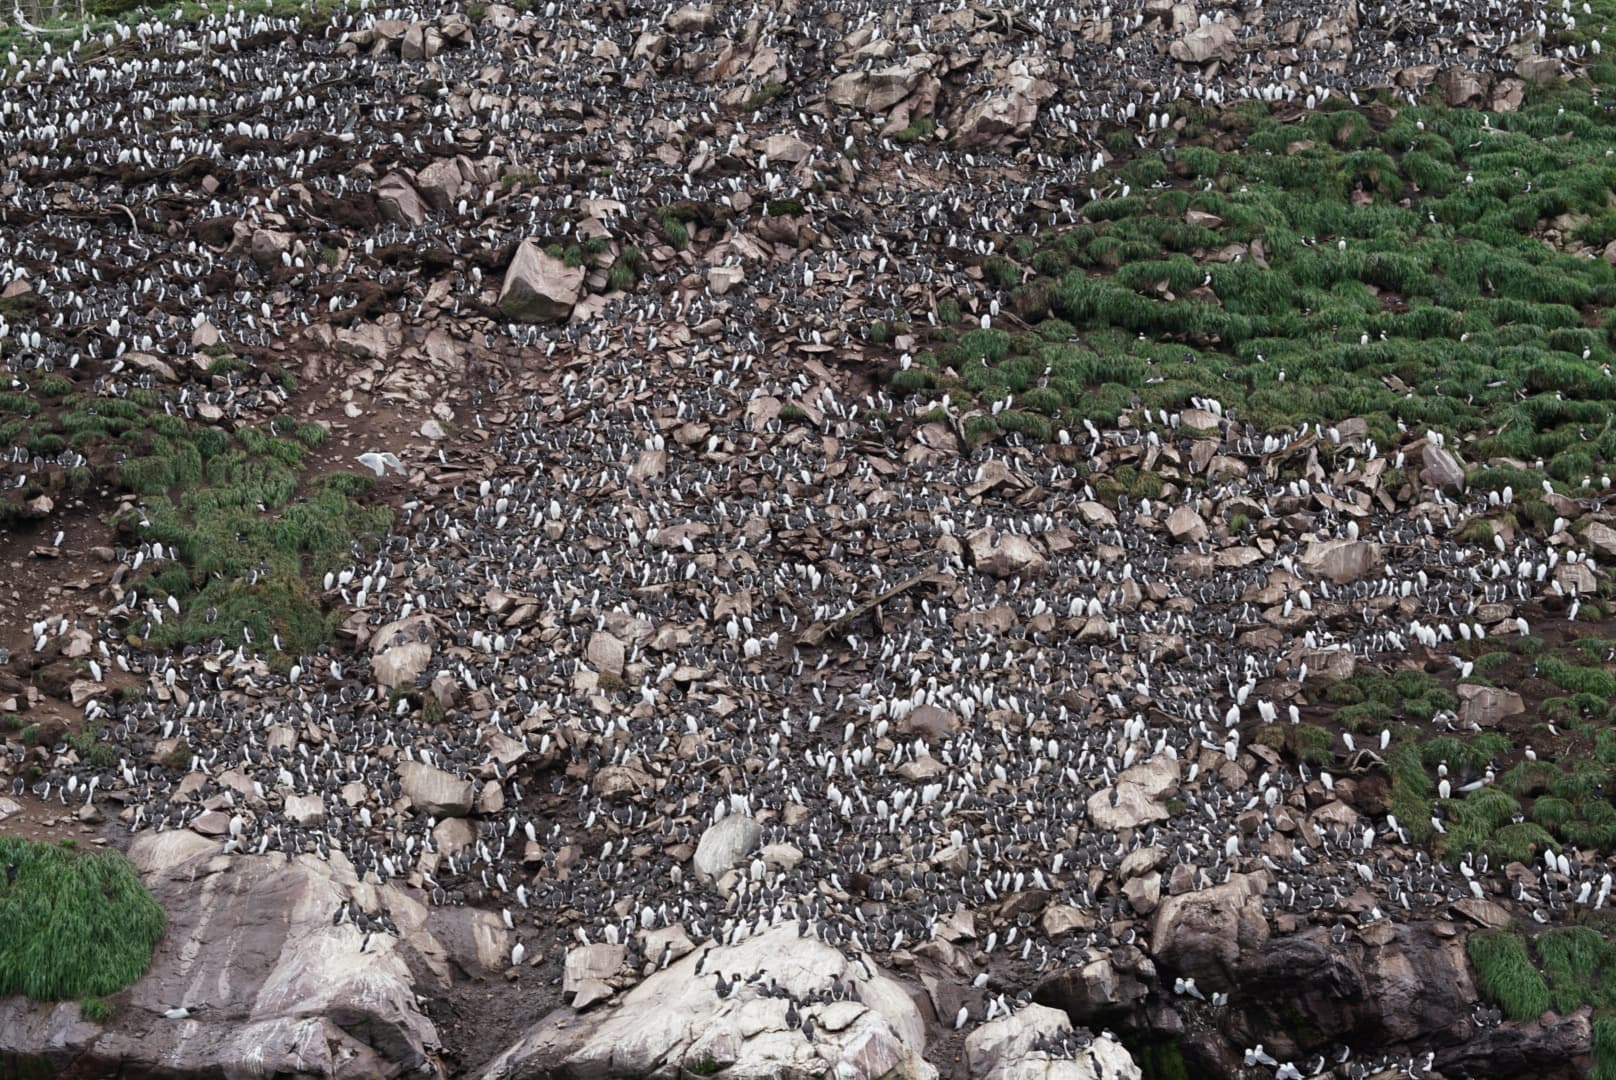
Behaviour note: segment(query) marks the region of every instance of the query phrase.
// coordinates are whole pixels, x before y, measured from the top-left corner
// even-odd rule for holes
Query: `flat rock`
[[[395,1076],[421,1071],[441,1043],[436,1029],[417,1007],[417,988],[404,952],[443,957],[446,947],[425,928],[425,909],[399,889],[369,886],[368,903],[389,909],[407,937],[377,934],[362,953],[363,934],[352,923],[332,924],[331,914],[359,887],[351,866],[338,852],[328,862],[313,855],[269,859],[221,855],[218,844],[181,830],[137,835],[128,854],[167,915],[168,925],[146,975],[119,996],[115,1022],[105,1027],[84,1022],[73,1003],[44,1008],[17,997],[0,999],[0,1061],[19,1055],[74,1062],[73,1070],[88,1075],[289,1076]],[[182,1006],[192,1010],[191,1018],[178,1022],[164,1018],[165,1011]]]
[[[1311,542],[1298,561],[1302,569],[1311,576],[1323,578],[1335,584],[1344,584],[1378,572],[1384,567],[1384,559],[1379,545],[1370,541],[1343,539]]]
[[[1048,561],[1031,539],[1020,535],[985,527],[968,534],[966,551],[971,565],[981,572],[997,578],[1043,574],[1048,569]]]
[[[462,816],[470,812],[474,800],[474,785],[472,781],[460,779],[452,773],[418,762],[403,762],[398,769],[404,795],[408,797],[419,812],[439,817]]]

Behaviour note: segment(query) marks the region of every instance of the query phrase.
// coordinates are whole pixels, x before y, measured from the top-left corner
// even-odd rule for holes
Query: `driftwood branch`
[[[826,622],[817,622],[809,626],[797,639],[799,644],[816,647],[831,634],[837,632],[883,603],[921,584],[930,583],[942,583],[950,579],[937,571],[927,571],[909,578],[844,614]]]
[[[108,203],[111,208],[123,211],[128,216],[131,227],[131,237],[132,241],[137,247],[141,246],[139,239],[140,232],[137,220],[133,212],[127,205],[120,203]]]

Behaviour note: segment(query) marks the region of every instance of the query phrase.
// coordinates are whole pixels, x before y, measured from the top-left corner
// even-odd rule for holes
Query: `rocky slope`
[[[289,416],[332,437],[308,462],[326,472],[363,451],[396,451],[407,472],[378,488],[397,514],[313,591],[338,629],[332,646],[250,632],[216,608],[182,648],[158,648],[164,624],[194,617],[161,576],[177,551],[133,519],[196,480],[129,484],[127,443],[17,432],[0,472],[13,518],[0,705],[52,736],[6,743],[13,818],[123,840],[171,918],[171,934],[107,1025],[15,1000],[0,1010],[0,1063],[59,1074],[362,1076],[736,1075],[1137,1077],[1171,1039],[1196,1075],[1582,1075],[1592,1046],[1590,1010],[1503,1022],[1484,1005],[1464,947],[1472,928],[1592,918],[1611,881],[1597,844],[1528,859],[1442,857],[1398,820],[1389,761],[1430,734],[1510,731],[1543,693],[1457,685],[1456,641],[1568,637],[1567,598],[1602,595],[1616,539],[1602,489],[1544,494],[1553,526],[1504,521],[1509,503],[1466,488],[1463,449],[1420,429],[1378,446],[1364,422],[1264,433],[1208,394],[1180,409],[979,447],[954,402],[906,400],[886,386],[916,337],[870,335],[870,321],[934,325],[946,304],[983,326],[1014,324],[1008,287],[983,269],[1010,238],[1079,221],[1118,153],[1173,145],[1193,111],[1253,100],[1284,113],[1383,90],[1505,110],[1585,56],[1536,29],[1569,32],[1567,13],[1485,7],[1206,10],[1154,1],[1137,8],[541,5],[434,14],[342,7],[317,16],[214,14],[198,28],[149,22],[28,64],[0,94],[0,344],[18,395],[58,378],[103,419],[129,403],[235,436]],[[1355,731],[1332,720],[1329,689],[1376,668],[1422,670],[1455,707]],[[1521,757],[1504,759],[1452,764],[1452,785],[1484,787]],[[93,727],[100,757],[65,738]]]

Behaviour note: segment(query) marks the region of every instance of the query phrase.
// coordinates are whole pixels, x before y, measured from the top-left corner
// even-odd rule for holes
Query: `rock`
[[[541,1020],[482,1070],[482,1080],[548,1080],[555,1077],[653,1076],[671,1078],[716,1070],[737,1080],[758,1080],[770,1076],[904,1076],[917,1080],[935,1080],[938,1071],[924,1060],[925,1021],[909,991],[893,979],[812,938],[799,938],[792,923],[729,945],[693,953],[654,974],[620,998],[617,1008],[585,1015],[562,1009]],[[764,996],[760,984],[736,983],[723,998],[713,991],[717,975],[763,971],[801,1003],[834,980],[856,987],[859,999],[797,1006],[815,1025],[814,1042],[785,1022],[788,1000]],[[705,974],[694,974],[699,962]]]
[[[284,812],[288,820],[299,826],[306,827],[316,826],[324,823],[326,817],[324,803],[318,795],[288,795],[284,802]]]
[[[420,813],[438,817],[466,815],[471,809],[474,799],[473,781],[460,779],[453,774],[419,762],[403,762],[398,769],[404,795],[408,797]]]
[[[726,267],[720,266],[709,268],[708,273],[709,284],[715,296],[723,296],[745,281],[745,271],[740,267]]]
[[[1224,22],[1211,22],[1197,28],[1169,46],[1169,56],[1182,63],[1193,64],[1203,64],[1216,60],[1224,61],[1233,60],[1238,48],[1234,31]]]
[[[625,960],[626,949],[623,945],[595,944],[568,949],[565,959],[562,990],[564,999],[572,999],[575,1008],[582,1010],[585,1006],[578,1003],[580,994],[589,993],[593,1001],[603,1000],[599,989],[606,990],[605,997],[613,993],[607,982],[618,974]]]
[[[965,1054],[971,1080],[1114,1080],[1140,1080],[1141,1071],[1126,1050],[1109,1035],[1101,1036],[1071,1058],[1054,1058],[1045,1050],[1034,1050],[1037,1043],[1073,1032],[1071,1022],[1064,1011],[1033,1003],[1009,1015],[978,1026],[965,1039]]]
[[[1558,77],[1562,70],[1561,62],[1553,57],[1538,55],[1524,58],[1517,63],[1515,73],[1528,83],[1543,83],[1552,81]]]
[[[1255,995],[1241,1022],[1253,1040],[1262,1039],[1276,1058],[1293,1057],[1295,1031],[1308,1030],[1311,1044],[1341,1038],[1348,1032],[1372,1032],[1377,1044],[1450,1045],[1473,1037],[1470,1014],[1477,1000],[1462,936],[1442,936],[1431,921],[1396,925],[1383,918],[1370,925],[1384,930],[1373,946],[1350,938],[1343,946],[1332,943],[1324,926],[1243,946],[1238,978],[1242,996]],[[1166,901],[1156,923],[1160,927],[1168,904],[1205,895],[1208,891]],[[1202,989],[1218,988],[1196,976]]]
[[[1465,897],[1451,904],[1452,909],[1467,918],[1488,929],[1501,929],[1510,925],[1512,918],[1507,909],[1489,900]]]
[[[1020,138],[1027,135],[1037,119],[1040,106],[1059,90],[1056,85],[1043,79],[1032,77],[1024,72],[1011,76],[997,89],[966,109],[954,123],[953,140],[965,146],[991,142],[1008,137]]]
[[[1298,561],[1300,568],[1310,576],[1321,577],[1334,584],[1342,584],[1360,579],[1383,569],[1384,559],[1379,545],[1370,541],[1343,539],[1310,542],[1307,549]]]
[[[463,157],[439,159],[417,172],[415,186],[428,203],[436,210],[447,211],[461,199],[469,195],[475,175],[470,162]]]
[[[1423,468],[1420,473],[1421,481],[1429,486],[1441,489],[1461,490],[1465,483],[1465,474],[1463,469],[1448,450],[1428,442],[1422,451]]]
[[[127,365],[167,382],[177,381],[177,374],[172,366],[155,355],[143,352],[128,352],[122,358]]]
[[[771,163],[798,164],[805,160],[810,154],[813,148],[809,143],[793,135],[783,134],[774,134],[763,140],[762,152],[766,155]]]
[[[261,271],[267,271],[280,263],[282,255],[290,252],[293,242],[292,234],[286,232],[260,228],[253,231],[249,245],[249,255]]]
[[[1045,936],[1054,939],[1065,934],[1092,929],[1096,923],[1094,917],[1081,909],[1070,905],[1054,904],[1045,908],[1041,918],[1041,923]]]
[[[932,67],[932,57],[918,53],[902,64],[873,69],[847,72],[832,79],[826,95],[833,104],[872,114],[885,112],[915,90]]]
[[[421,225],[427,217],[427,209],[416,190],[405,176],[397,172],[391,172],[375,185],[374,192],[384,217],[397,224]]]
[[[1129,879],[1123,884],[1122,892],[1135,912],[1141,916],[1148,916],[1157,908],[1161,894],[1161,874],[1155,870],[1147,874]]]
[[[928,744],[941,742],[962,728],[963,722],[957,714],[930,704],[914,708],[897,719],[894,726],[901,735],[920,735],[926,738]]]
[[[1550,1012],[1535,1022],[1507,1023],[1472,1033],[1463,1045],[1438,1050],[1434,1068],[1444,1076],[1528,1076],[1541,1078],[1584,1075],[1576,1063],[1587,1059],[1592,1053],[1592,1020],[1586,1009],[1562,1018]]]
[[[1119,971],[1108,956],[1103,956],[1076,968],[1061,969],[1038,984],[1035,991],[1035,996],[1083,1022],[1100,1014],[1111,1014],[1145,998],[1151,991],[1132,973]]]
[[[210,320],[204,319],[192,332],[190,339],[193,348],[207,348],[218,344],[221,340],[219,331]]]
[[[1194,543],[1206,539],[1209,534],[1206,524],[1199,514],[1190,506],[1182,505],[1173,510],[1167,519],[1166,526],[1174,541],[1180,543]]]
[[[498,302],[499,311],[508,318],[525,322],[541,322],[566,319],[582,296],[586,272],[583,267],[569,267],[563,261],[548,254],[536,239],[529,238],[522,242],[506,274]]]
[[[0,999],[0,1059],[32,1076],[24,1061],[59,1061],[61,1068],[45,1067],[40,1075],[249,1076],[395,1076],[427,1069],[440,1041],[437,1031],[417,1006],[417,989],[405,953],[443,957],[445,947],[424,928],[424,908],[393,887],[359,886],[348,860],[335,852],[329,862],[312,855],[270,859],[220,855],[218,844],[182,830],[137,834],[128,853],[168,918],[147,974],[119,996],[115,1020],[105,1027],[83,1022],[72,1003],[45,1008],[18,997]],[[333,926],[331,915],[358,888],[369,889],[369,903],[390,909],[408,937],[378,934],[361,953],[362,933],[351,922]],[[163,1013],[180,1005],[194,1010],[184,1022],[168,1021]]]
[[[1156,910],[1151,933],[1151,953],[1158,964],[1174,974],[1193,977],[1204,991],[1232,989],[1243,957],[1255,955],[1269,938],[1269,927],[1262,909],[1262,898],[1268,882],[1265,871],[1251,874],[1231,874],[1227,882],[1198,891],[1165,898]]]
[[[402,60],[431,59],[437,55],[443,44],[443,37],[441,32],[431,24],[416,20],[410,24],[400,42],[400,56]]]
[[[624,644],[610,633],[598,632],[591,635],[586,650],[586,659],[598,671],[621,676],[624,668],[626,655]]]
[[[1120,773],[1116,786],[1094,792],[1087,801],[1086,808],[1090,818],[1098,828],[1109,831],[1131,828],[1168,818],[1170,814],[1162,802],[1176,791],[1179,778],[1178,762],[1164,755]]]
[[[668,30],[676,34],[685,34],[702,33],[709,31],[716,25],[716,18],[712,5],[687,4],[668,15],[664,23]]]
[[[1456,691],[1460,701],[1459,716],[1462,724],[1474,724],[1483,728],[1495,727],[1506,717],[1522,714],[1527,710],[1521,695],[1514,691],[1472,684],[1461,684]]]
[[[762,835],[761,826],[751,817],[738,814],[730,814],[705,830],[697,846],[693,860],[693,869],[698,881],[710,883],[758,846]]]
[[[432,646],[421,642],[413,642],[386,649],[371,661],[372,676],[381,687],[389,689],[412,686],[416,679],[428,668],[432,655]]]
[[[1115,787],[1095,792],[1089,798],[1086,805],[1088,816],[1098,829],[1116,831],[1127,828],[1135,828],[1151,822],[1166,820],[1170,815],[1165,806],[1151,799],[1133,785],[1120,784]]]
[[[1599,554],[1609,557],[1616,558],[1616,528],[1601,522],[1590,522],[1584,532],[1584,538]]]
[[[999,578],[1044,574],[1049,563],[1031,539],[1012,533],[1005,533],[993,528],[983,527],[968,535],[966,550],[970,564],[980,572]]]

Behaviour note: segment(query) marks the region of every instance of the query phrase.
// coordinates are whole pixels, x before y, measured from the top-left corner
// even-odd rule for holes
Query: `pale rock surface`
[[[14,1054],[52,1062],[63,1074],[328,1077],[420,1075],[438,1049],[438,1032],[416,1005],[416,981],[405,961],[406,951],[441,957],[445,951],[414,915],[421,905],[400,889],[360,885],[346,857],[334,850],[328,862],[315,856],[250,858],[220,854],[220,844],[185,830],[139,833],[128,854],[170,920],[147,974],[119,997],[115,1020],[107,1029],[81,1020],[76,1004],[38,1005],[17,997],[0,999],[0,1061]],[[379,933],[361,953],[362,933],[350,922],[332,926],[332,914],[359,891],[370,908],[386,904],[400,919],[401,937]],[[164,1018],[166,1010],[184,1006],[193,1014],[180,1022]]]
[[[1297,562],[1303,571],[1312,577],[1321,577],[1335,584],[1344,584],[1378,572],[1384,567],[1384,559],[1379,545],[1369,541],[1344,539],[1333,539],[1311,543]]]
[[[694,873],[699,881],[711,882],[758,846],[762,835],[761,826],[751,817],[732,813],[706,829],[697,845],[693,860]]]
[[[735,944],[689,954],[616,999],[618,1005],[583,1015],[566,1008],[550,1014],[484,1068],[482,1080],[562,1080],[630,1076],[671,1080],[716,1066],[730,1080],[762,1080],[785,1076],[903,1076],[916,1080],[935,1080],[938,1071],[923,1059],[926,1023],[908,990],[867,962],[846,959],[838,950],[811,938],[799,938],[792,923]],[[762,996],[757,985],[738,983],[726,998],[714,991],[716,973],[745,974],[762,970],[800,1000],[829,988],[832,980],[855,984],[863,1003],[847,1001],[801,1006],[802,1014],[815,1020],[814,1042],[786,1023],[787,1000]]]
[[[404,793],[421,813],[437,816],[462,816],[470,812],[474,799],[473,781],[460,779],[452,773],[418,762],[403,762],[398,770]]]
[[[965,1040],[965,1052],[971,1080],[1140,1080],[1141,1070],[1121,1044],[1111,1037],[1100,1037],[1070,1059],[1052,1057],[1048,1052],[1034,1050],[1035,1043],[1069,1034],[1074,1030],[1066,1012],[1034,1003],[973,1029]]]

